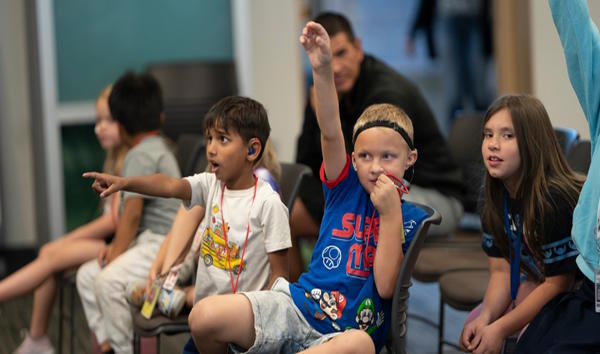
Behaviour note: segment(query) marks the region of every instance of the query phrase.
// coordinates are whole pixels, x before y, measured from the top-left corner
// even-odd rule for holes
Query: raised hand
[[[306,52],[312,67],[316,70],[330,65],[332,56],[331,54],[330,41],[329,37],[325,29],[318,23],[310,21],[305,26],[300,37],[300,41]]]
[[[86,172],[81,175],[85,178],[95,179],[92,185],[92,189],[98,193],[100,197],[104,198],[122,189],[125,185],[124,178],[108,174],[95,172]]]

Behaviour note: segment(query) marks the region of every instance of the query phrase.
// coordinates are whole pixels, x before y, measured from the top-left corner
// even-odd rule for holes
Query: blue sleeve
[[[592,152],[596,139],[600,133],[599,128],[600,84],[598,83],[600,79],[600,36],[597,27],[590,17],[586,0],[549,0],[553,18],[556,27],[564,50],[570,80],[588,122],[592,139]]]

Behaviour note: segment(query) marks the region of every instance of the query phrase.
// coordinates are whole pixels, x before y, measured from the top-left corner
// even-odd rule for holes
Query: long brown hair
[[[523,236],[531,247],[537,260],[543,259],[541,248],[546,232],[543,217],[557,205],[549,199],[549,191],[559,193],[572,209],[576,204],[585,178],[574,172],[568,165],[557,140],[546,109],[538,99],[528,95],[506,95],[495,100],[487,110],[484,120],[484,126],[494,114],[505,109],[509,112],[514,128],[521,160],[516,187],[515,199],[520,208],[520,213],[522,220]],[[504,221],[503,201],[505,189],[503,182],[486,172],[484,183],[484,203],[482,213],[482,223],[492,235],[495,243],[505,257],[509,256],[509,245],[506,235]],[[526,272],[535,277],[534,271],[523,267]]]

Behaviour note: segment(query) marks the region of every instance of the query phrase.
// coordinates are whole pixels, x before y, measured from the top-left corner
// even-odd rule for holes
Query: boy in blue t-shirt
[[[415,228],[427,215],[424,211],[414,206],[401,203],[398,184],[405,171],[416,162],[417,152],[412,143],[413,128],[410,119],[401,109],[389,104],[379,104],[368,107],[355,124],[353,137],[354,149],[351,158],[347,155],[341,128],[331,60],[332,55],[328,35],[321,25],[310,21],[306,26],[300,39],[305,48],[312,66],[315,84],[317,115],[322,137],[323,162],[321,174],[325,192],[325,210],[319,238],[315,247],[308,272],[302,275],[297,283],[289,284],[282,277],[276,281],[271,290],[207,297],[197,304],[199,316],[190,321],[192,336],[200,353],[226,353],[228,348],[235,352],[262,353],[266,352],[347,353],[374,353],[382,347],[388,332],[392,296],[405,251],[414,234]]]

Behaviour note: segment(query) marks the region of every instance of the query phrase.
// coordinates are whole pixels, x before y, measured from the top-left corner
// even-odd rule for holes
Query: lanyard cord
[[[230,260],[230,255],[229,246],[223,213],[223,202],[224,194],[226,186],[223,184],[221,197],[220,200],[220,210],[222,226],[223,238],[224,238],[227,257],[228,267],[229,274],[232,287],[232,293],[235,294],[237,289],[240,274],[241,274],[243,266],[243,260],[247,244],[250,228],[250,212],[252,208],[255,198],[257,189],[257,177],[253,175],[254,179],[254,189],[250,209],[248,213],[248,220],[246,234],[241,256],[240,263],[235,282],[235,284],[233,280],[233,273]]]
[[[506,234],[509,242],[512,244],[513,236],[515,236],[514,251],[513,253],[513,247],[509,247],[510,265],[510,277],[511,297],[514,307],[520,281],[520,265],[521,243],[522,230],[519,215],[515,215],[513,220],[516,226],[517,231],[516,236],[513,232],[510,226],[508,210],[508,196],[506,192],[504,194],[504,214]]]

